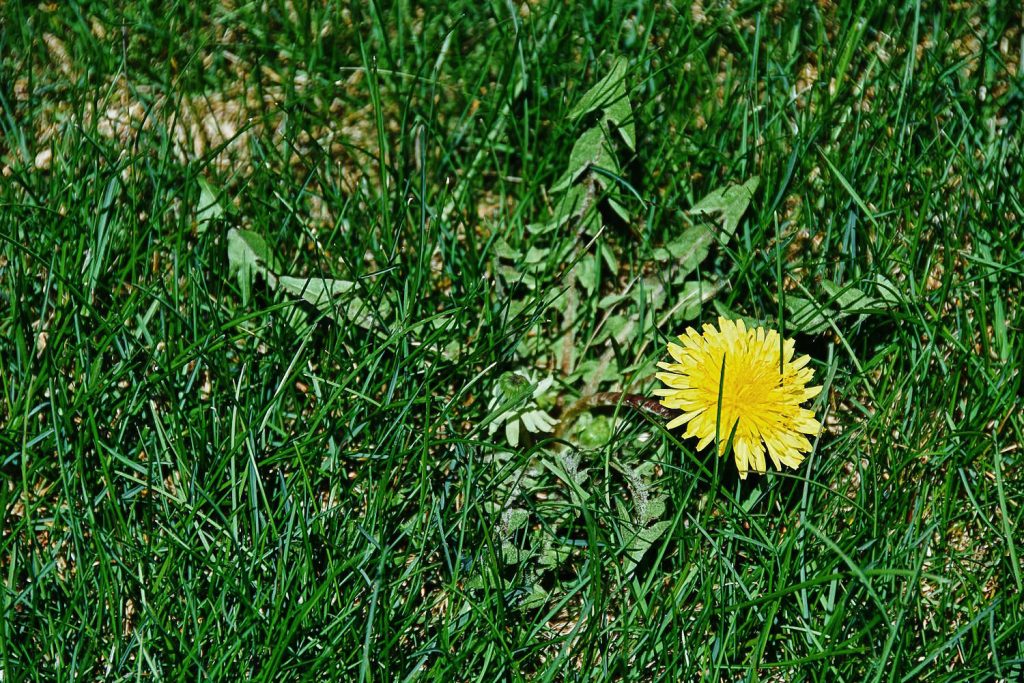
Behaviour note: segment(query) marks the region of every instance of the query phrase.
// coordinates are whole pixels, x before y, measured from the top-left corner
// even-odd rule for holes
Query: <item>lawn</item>
[[[1020,3],[519,2],[0,2],[0,681],[102,680],[577,681],[1015,681],[1024,675],[1024,428],[1022,405],[1024,245],[1024,29]],[[721,398],[703,450],[654,392],[677,336],[735,320],[791,338],[821,391],[801,404],[823,426],[809,434],[803,463],[740,476],[736,459],[749,448]],[[724,397],[736,356],[717,367]]]

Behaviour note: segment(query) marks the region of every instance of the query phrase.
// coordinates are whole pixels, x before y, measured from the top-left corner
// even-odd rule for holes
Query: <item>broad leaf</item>
[[[332,317],[336,322],[353,324],[368,329],[373,328],[377,318],[387,318],[390,313],[390,307],[386,301],[381,301],[372,307],[356,294],[356,285],[350,281],[326,278],[297,278],[289,276],[281,276],[277,280],[278,287],[287,293],[301,298]]]
[[[677,278],[684,278],[694,271],[707,256],[716,234],[708,225],[698,224],[685,228],[678,237],[655,251],[654,256],[660,260],[672,260],[678,264]]]
[[[876,312],[883,307],[880,302],[864,292],[852,286],[842,287],[829,280],[823,280],[822,286],[832,299],[834,305],[838,306],[843,313],[871,313]]]
[[[702,302],[701,300],[703,288],[699,282],[695,281],[687,281],[684,286],[678,301],[672,305],[679,305],[678,314],[683,320],[691,320],[697,318],[700,314]]]
[[[640,530],[626,549],[626,556],[623,561],[623,571],[628,574],[634,570],[636,566],[643,558],[650,548],[672,525],[671,521],[666,520],[656,523],[649,527]]]
[[[205,233],[210,223],[224,215],[224,211],[218,199],[216,190],[203,178],[199,178],[198,182],[200,189],[200,195],[199,204],[196,216],[197,228],[197,232],[201,234]]]
[[[749,179],[743,185],[732,185],[718,189],[706,196],[690,209],[690,214],[699,213],[718,214],[721,225],[721,239],[723,243],[733,235],[743,214],[748,207],[759,182],[759,178],[755,176]]]
[[[599,280],[599,264],[594,254],[587,254],[580,259],[576,264],[575,269],[577,280],[583,287],[589,296],[593,295],[597,289]]]
[[[592,166],[598,166],[618,174],[619,170],[613,147],[607,137],[607,133],[603,126],[596,126],[583,132],[574,145],[570,157],[567,169],[564,175],[550,190],[552,193],[564,191]],[[607,184],[607,178],[597,175],[594,180],[603,187]]]
[[[281,276],[278,280],[278,284],[282,290],[294,296],[300,297],[319,309],[329,313],[333,313],[338,298],[350,292],[354,287],[354,283],[344,280],[317,278],[297,278],[289,276]]]
[[[786,324],[787,329],[803,332],[809,334],[818,334],[829,327],[829,320],[826,314],[826,310],[810,299],[795,295],[787,295],[785,301],[785,307],[788,313]]]
[[[632,113],[627,94],[625,80],[628,62],[625,58],[619,57],[614,62],[610,71],[598,83],[585,93],[569,113],[568,118],[574,122],[597,110],[601,110],[608,121],[615,125],[630,151],[635,151],[635,130]]]
[[[233,228],[228,232],[227,239],[229,270],[229,274],[236,275],[242,297],[243,305],[247,305],[251,295],[251,288],[256,274],[265,275],[268,271],[272,272],[279,269],[277,261],[263,237],[252,231]]]
[[[624,83],[628,62],[624,57],[617,57],[613,63],[611,70],[596,84],[584,94],[568,114],[568,120],[575,122],[589,113],[598,109],[603,109],[620,97],[625,96]]]
[[[503,516],[503,520],[506,527],[507,531],[512,532],[524,528],[528,523],[530,518],[530,514],[527,510],[520,508],[513,508],[506,511]]]

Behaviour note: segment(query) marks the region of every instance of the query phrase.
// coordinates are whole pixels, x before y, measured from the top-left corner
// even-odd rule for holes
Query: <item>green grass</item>
[[[242,3],[0,4],[0,574],[0,680],[508,680],[1015,681],[1024,671],[1024,455],[1022,451],[1023,117],[1021,7],[999,2],[959,8],[869,1],[852,12],[821,5],[596,3],[566,9],[559,3]],[[597,407],[557,439],[526,437],[516,449],[491,430],[493,392],[504,372],[520,369],[556,379],[539,404],[556,417],[592,391],[650,392],[668,338],[717,316],[719,308],[788,330],[827,388],[812,407],[828,426],[801,469],[739,480],[730,459],[717,460],[663,429],[664,419],[626,408]],[[538,233],[558,200],[551,192],[588,122],[567,115],[620,55],[629,61],[626,80],[637,136],[635,154],[618,143],[619,173],[601,176],[628,220],[595,196],[599,230],[570,224]],[[761,182],[735,234],[688,275],[662,249],[696,220],[685,212],[709,192],[757,176]],[[279,267],[244,294],[227,256],[230,229],[263,236]],[[277,274],[353,282],[334,307],[317,308],[274,286]],[[706,295],[697,309],[675,308],[690,282]],[[637,535],[648,521],[668,523],[638,552]],[[201,196],[201,178],[218,194],[216,207]]]

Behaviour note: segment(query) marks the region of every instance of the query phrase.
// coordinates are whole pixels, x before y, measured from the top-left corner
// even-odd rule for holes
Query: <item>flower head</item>
[[[804,355],[794,360],[794,340],[782,342],[778,333],[760,328],[747,330],[742,320],[734,321],[719,317],[718,329],[707,323],[701,335],[691,328],[678,337],[682,345],[668,343],[668,350],[675,363],[658,362],[663,371],[656,375],[668,388],[655,390],[663,405],[683,412],[666,425],[670,429],[686,424],[685,437],[699,437],[697,449],[702,450],[718,436],[718,454],[723,456],[728,439],[734,428],[733,449],[740,477],[745,479],[749,469],[763,474],[766,470],[765,451],[778,470],[784,464],[795,469],[812,447],[805,435],[817,435],[822,430],[812,411],[801,407],[801,403],[820,394],[821,386],[807,386],[814,372],[806,367],[811,357]]]

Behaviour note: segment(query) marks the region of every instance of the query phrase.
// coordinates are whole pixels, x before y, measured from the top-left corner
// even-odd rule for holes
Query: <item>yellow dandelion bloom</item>
[[[670,429],[686,424],[685,437],[699,437],[697,449],[702,450],[719,435],[719,456],[723,455],[728,439],[734,428],[733,449],[740,477],[745,479],[749,470],[763,474],[766,470],[765,451],[777,469],[798,467],[812,447],[805,435],[817,435],[822,430],[812,411],[801,407],[801,403],[820,394],[821,386],[807,386],[814,370],[806,367],[811,357],[804,355],[794,360],[794,340],[787,340],[780,346],[780,334],[760,328],[747,330],[742,320],[718,318],[718,330],[711,324],[704,325],[702,335],[691,328],[677,338],[682,344],[668,343],[668,350],[675,363],[658,362],[663,371],[655,376],[669,388],[655,390],[663,406],[683,412],[666,425]]]

